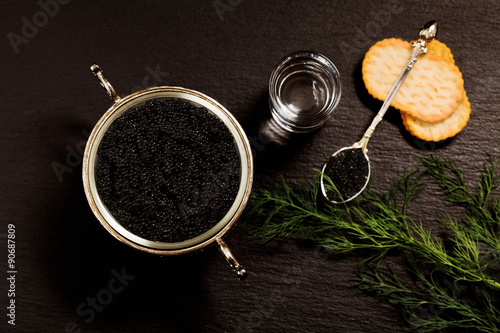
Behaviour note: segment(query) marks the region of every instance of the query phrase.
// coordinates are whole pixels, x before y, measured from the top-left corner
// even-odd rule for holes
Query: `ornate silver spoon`
[[[437,21],[430,21],[422,27],[419,33],[419,39],[412,44],[413,49],[412,54],[406,64],[387,96],[381,108],[364,134],[361,140],[348,147],[344,147],[333,154],[325,164],[322,170],[321,183],[321,190],[326,199],[334,203],[340,203],[347,202],[353,199],[363,192],[367,185],[371,174],[370,162],[369,162],[367,145],[377,125],[382,119],[403,82],[413,67],[419,56],[427,52],[426,43],[431,42],[435,37],[437,33]],[[329,187],[333,183],[335,187]],[[328,189],[324,187],[327,184]]]

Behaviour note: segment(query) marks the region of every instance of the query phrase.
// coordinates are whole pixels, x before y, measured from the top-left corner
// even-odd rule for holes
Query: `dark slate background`
[[[267,186],[281,174],[293,184],[312,177],[311,168],[320,167],[328,154],[359,139],[381,104],[367,95],[360,77],[360,64],[367,49],[378,40],[389,37],[416,38],[421,25],[434,18],[440,24],[439,38],[452,49],[472,105],[472,116],[466,129],[452,140],[437,144],[420,141],[407,134],[396,111],[390,110],[370,141],[370,157],[374,171],[373,188],[383,190],[405,167],[415,163],[422,152],[434,151],[446,158],[454,159],[474,185],[487,151],[497,158],[500,154],[499,78],[500,30],[498,0],[413,1],[393,0],[369,1],[328,0],[306,1],[250,1],[246,0],[168,1],[62,1],[58,9],[50,6],[51,16],[40,14],[44,1],[2,1],[0,56],[2,66],[0,128],[1,173],[0,180],[0,277],[0,332],[63,332],[72,327],[83,332],[342,332],[401,332],[405,325],[397,310],[384,302],[361,293],[349,281],[361,256],[336,256],[325,260],[311,247],[298,241],[261,246],[245,239],[257,221],[237,226],[225,239],[251,276],[241,283],[215,248],[182,257],[159,257],[134,250],[114,239],[102,228],[88,207],[81,182],[81,163],[77,157],[96,121],[112,104],[88,68],[94,62],[99,64],[119,94],[124,95],[147,86],[176,85],[198,90],[218,100],[242,123],[256,151],[255,187]],[[267,89],[269,75],[276,62],[287,53],[303,49],[315,50],[329,57],[337,65],[343,80],[342,99],[334,115],[320,131],[279,144],[268,141],[261,129],[269,115]],[[134,277],[122,291],[114,296],[94,318],[77,314],[77,307],[107,288],[115,270]],[[7,224],[16,226],[16,327],[7,325]],[[414,216],[432,228],[436,209],[454,211],[438,200],[433,188],[415,204]],[[58,177],[53,169],[54,161],[72,170]],[[76,157],[66,162],[69,152],[76,152]],[[33,30],[27,26],[34,21],[40,26]]]

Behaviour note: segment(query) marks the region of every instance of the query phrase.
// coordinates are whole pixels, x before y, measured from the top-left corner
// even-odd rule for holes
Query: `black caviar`
[[[152,100],[130,110],[115,120],[104,135],[97,152],[96,185],[100,198],[117,221],[125,228],[134,234],[148,240],[163,242],[177,242],[187,240],[206,232],[221,220],[233,204],[239,188],[240,178],[240,161],[233,136],[222,121],[203,107],[197,107],[186,101],[172,98],[162,100]]]
[[[337,202],[341,202],[347,200],[355,195],[362,190],[366,183],[369,173],[369,164],[362,150],[363,149],[345,149],[330,157],[323,173],[330,178],[337,189],[338,193],[330,190],[325,191],[329,200]]]

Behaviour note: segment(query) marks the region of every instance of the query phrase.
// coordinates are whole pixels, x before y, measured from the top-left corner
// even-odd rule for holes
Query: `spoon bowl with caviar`
[[[122,98],[116,92],[98,65],[92,65],[91,70],[114,103],[96,124],[88,140],[83,159],[83,184],[89,204],[94,214],[106,230],[120,241],[136,249],[159,255],[177,255],[206,249],[211,245],[215,245],[241,279],[246,278],[247,272],[234,257],[222,237],[235,225],[248,200],[253,180],[253,163],[249,142],[243,130],[231,113],[215,100],[199,92],[181,87],[165,86],[145,89]]]
[[[321,181],[321,188],[323,196],[332,203],[344,203],[352,200],[361,194],[368,184],[371,174],[371,170],[367,146],[369,140],[373,134],[377,125],[381,122],[385,114],[396,94],[420,55],[427,52],[426,44],[432,41],[435,37],[437,33],[437,21],[430,21],[422,27],[419,33],[419,39],[412,43],[413,51],[405,66],[398,77],[388,94],[381,108],[364,134],[361,140],[349,147],[345,147],[339,150],[332,155],[325,164],[322,169]]]

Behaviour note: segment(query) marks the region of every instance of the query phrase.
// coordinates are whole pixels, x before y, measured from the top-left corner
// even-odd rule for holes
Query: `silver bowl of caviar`
[[[253,182],[253,160],[247,137],[235,118],[220,104],[213,99],[199,92],[179,87],[165,86],[145,89],[121,98],[106,78],[98,65],[92,65],[91,69],[114,103],[101,118],[95,126],[86,145],[83,162],[83,182],[86,195],[91,209],[104,228],[120,241],[136,249],[160,255],[177,255],[204,249],[215,243],[240,279],[246,278],[247,272],[236,260],[222,238],[235,224],[247,203]]]

